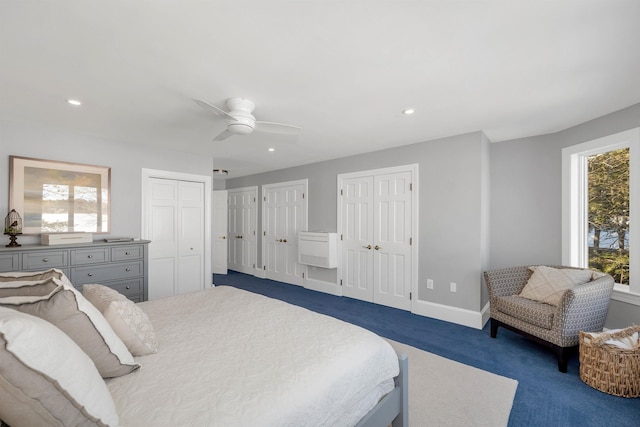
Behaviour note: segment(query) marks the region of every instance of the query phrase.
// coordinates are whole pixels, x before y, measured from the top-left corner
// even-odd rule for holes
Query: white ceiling
[[[480,130],[494,142],[558,131],[640,102],[640,0],[488,0],[484,1],[278,0],[195,1],[101,0],[0,0],[0,118],[72,129],[115,140],[199,153],[214,157],[212,167],[230,169],[230,178]],[[210,140],[225,128],[225,121],[196,105],[191,98],[202,98],[222,108],[228,97],[246,97],[256,102],[256,119],[297,125],[304,129],[299,138],[258,134],[235,136],[219,143]],[[67,106],[66,98],[82,99],[82,107]],[[417,110],[411,117],[400,112],[409,106]],[[272,153],[265,152],[270,145],[278,149]]]

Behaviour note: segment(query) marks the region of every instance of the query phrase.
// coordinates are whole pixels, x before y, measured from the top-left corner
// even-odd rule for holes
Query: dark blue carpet
[[[284,301],[358,325],[385,337],[462,363],[517,380],[518,386],[508,426],[600,426],[605,427],[640,426],[640,398],[630,399],[612,396],[589,387],[580,380],[578,354],[573,355],[569,361],[568,373],[564,374],[557,371],[557,361],[553,352],[501,327],[495,340],[490,338],[488,323],[483,331],[412,314],[408,312],[348,298],[334,296],[271,280],[261,279],[241,273],[231,271],[226,275],[214,275],[215,285],[229,285]],[[414,421],[411,426],[419,427]]]

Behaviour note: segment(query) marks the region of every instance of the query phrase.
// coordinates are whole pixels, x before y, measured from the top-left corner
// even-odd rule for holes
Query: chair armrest
[[[606,275],[597,279],[578,286],[565,292],[558,307],[558,311],[554,317],[554,330],[557,326],[563,336],[576,336],[580,330],[589,332],[602,331],[605,322],[614,285],[614,280],[610,275]]]

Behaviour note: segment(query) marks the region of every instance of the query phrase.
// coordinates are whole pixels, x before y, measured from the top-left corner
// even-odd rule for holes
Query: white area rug
[[[398,353],[406,353],[409,358],[409,426],[414,427],[430,427],[483,426],[492,427],[507,426],[517,386],[517,381],[447,359],[395,341],[387,340]]]

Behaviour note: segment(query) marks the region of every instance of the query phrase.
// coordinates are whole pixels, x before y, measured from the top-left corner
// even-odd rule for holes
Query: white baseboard
[[[482,329],[490,319],[490,302],[488,301],[483,308],[481,312],[482,322]]]
[[[489,318],[489,303],[486,304],[481,311],[476,311],[449,306],[421,300],[418,300],[413,303],[412,313],[441,320],[447,321],[453,323],[478,329],[482,329]]]
[[[309,278],[305,278],[304,288],[308,289],[321,292],[326,293],[337,296],[342,296],[342,287],[336,284],[337,283],[323,281]]]

